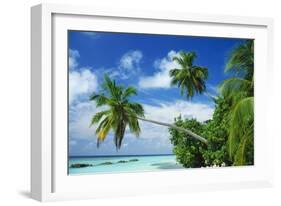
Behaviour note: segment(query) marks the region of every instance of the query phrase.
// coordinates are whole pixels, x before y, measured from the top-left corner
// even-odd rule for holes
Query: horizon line
[[[81,157],[79,158],[84,157],[119,157],[134,156],[161,156],[170,155],[174,155],[173,153],[170,153],[166,154],[142,154],[128,155],[124,154],[126,155],[78,155],[68,156],[68,158],[75,158],[79,157],[77,158]]]

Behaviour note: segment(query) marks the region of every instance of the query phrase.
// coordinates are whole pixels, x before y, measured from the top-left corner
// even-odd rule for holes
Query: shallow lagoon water
[[[175,155],[152,155],[150,156],[147,155],[143,156],[121,156],[99,157],[70,157],[69,160],[69,175],[82,174],[108,173],[131,172],[135,172],[154,171],[172,169],[184,169],[179,163],[177,163]],[[81,163],[85,164],[89,164],[94,165],[90,167],[78,168],[70,168],[71,164],[82,164]],[[102,164],[107,162],[113,163],[104,165]],[[119,161],[127,161],[121,164]],[[139,161],[133,161],[137,159]]]

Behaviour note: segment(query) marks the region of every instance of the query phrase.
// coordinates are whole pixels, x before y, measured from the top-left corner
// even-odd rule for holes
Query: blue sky
[[[105,72],[120,84],[135,86],[138,90],[138,95],[132,99],[143,104],[147,118],[172,123],[174,118],[180,114],[187,118],[195,118],[201,122],[211,118],[215,105],[207,95],[196,95],[191,101],[180,96],[179,89],[170,85],[169,70],[179,66],[172,59],[180,50],[196,52],[197,56],[194,63],[195,65],[207,67],[209,71],[209,76],[206,83],[208,94],[217,95],[217,85],[228,76],[224,73],[224,67],[228,56],[233,47],[245,40],[239,39],[180,36],[162,35],[136,34],[68,31],[69,51],[69,151],[71,156],[86,155],[120,155],[143,154],[164,154],[171,153],[172,149],[167,128],[149,123],[140,122],[142,132],[138,139],[127,130],[120,150],[116,151],[113,141],[112,131],[98,149],[96,145],[95,127],[89,127],[91,116],[104,108],[96,108],[95,103],[87,101],[91,92],[98,92]]]

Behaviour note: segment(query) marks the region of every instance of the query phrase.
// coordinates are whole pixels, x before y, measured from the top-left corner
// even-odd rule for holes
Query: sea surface
[[[70,157],[69,160],[69,172],[68,170],[69,175],[87,174],[104,173],[109,173],[132,172],[156,171],[162,170],[173,169],[184,169],[179,163],[177,163],[175,155],[135,155],[133,156],[106,156],[100,157],[102,156],[96,157]],[[70,168],[74,164],[89,164],[93,166],[79,168]]]

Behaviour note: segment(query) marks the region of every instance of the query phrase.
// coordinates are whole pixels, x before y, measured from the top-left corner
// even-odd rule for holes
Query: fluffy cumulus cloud
[[[79,101],[79,98],[86,96],[88,96],[93,92],[97,90],[97,86],[98,84],[96,75],[92,72],[90,67],[85,67],[79,68],[78,58],[80,57],[79,51],[70,49],[69,52],[69,103],[70,105],[75,102]]]
[[[93,92],[97,90],[98,82],[97,84],[97,79],[94,73],[88,68],[84,68],[78,71],[71,71],[69,74],[69,104],[71,104],[76,101],[79,101],[79,98],[84,96],[88,96]]]
[[[126,53],[121,57],[120,62],[120,67],[124,69],[131,70],[138,67],[138,65],[143,56],[141,51],[137,50],[133,50],[135,51],[130,51]]]
[[[137,74],[140,70],[140,62],[143,57],[143,55],[141,51],[139,50],[132,50],[134,51],[130,51],[124,54],[120,59],[118,70],[119,77],[123,79],[127,79],[131,76]]]
[[[142,88],[146,89],[155,88],[166,88],[164,89],[170,88],[170,78],[169,74],[170,70],[178,67],[179,66],[178,63],[177,63],[173,61],[173,57],[180,55],[176,52],[172,50],[167,55],[167,56],[161,59],[156,60],[154,64],[156,71],[152,76],[149,76],[141,77],[139,81],[139,87]]]

